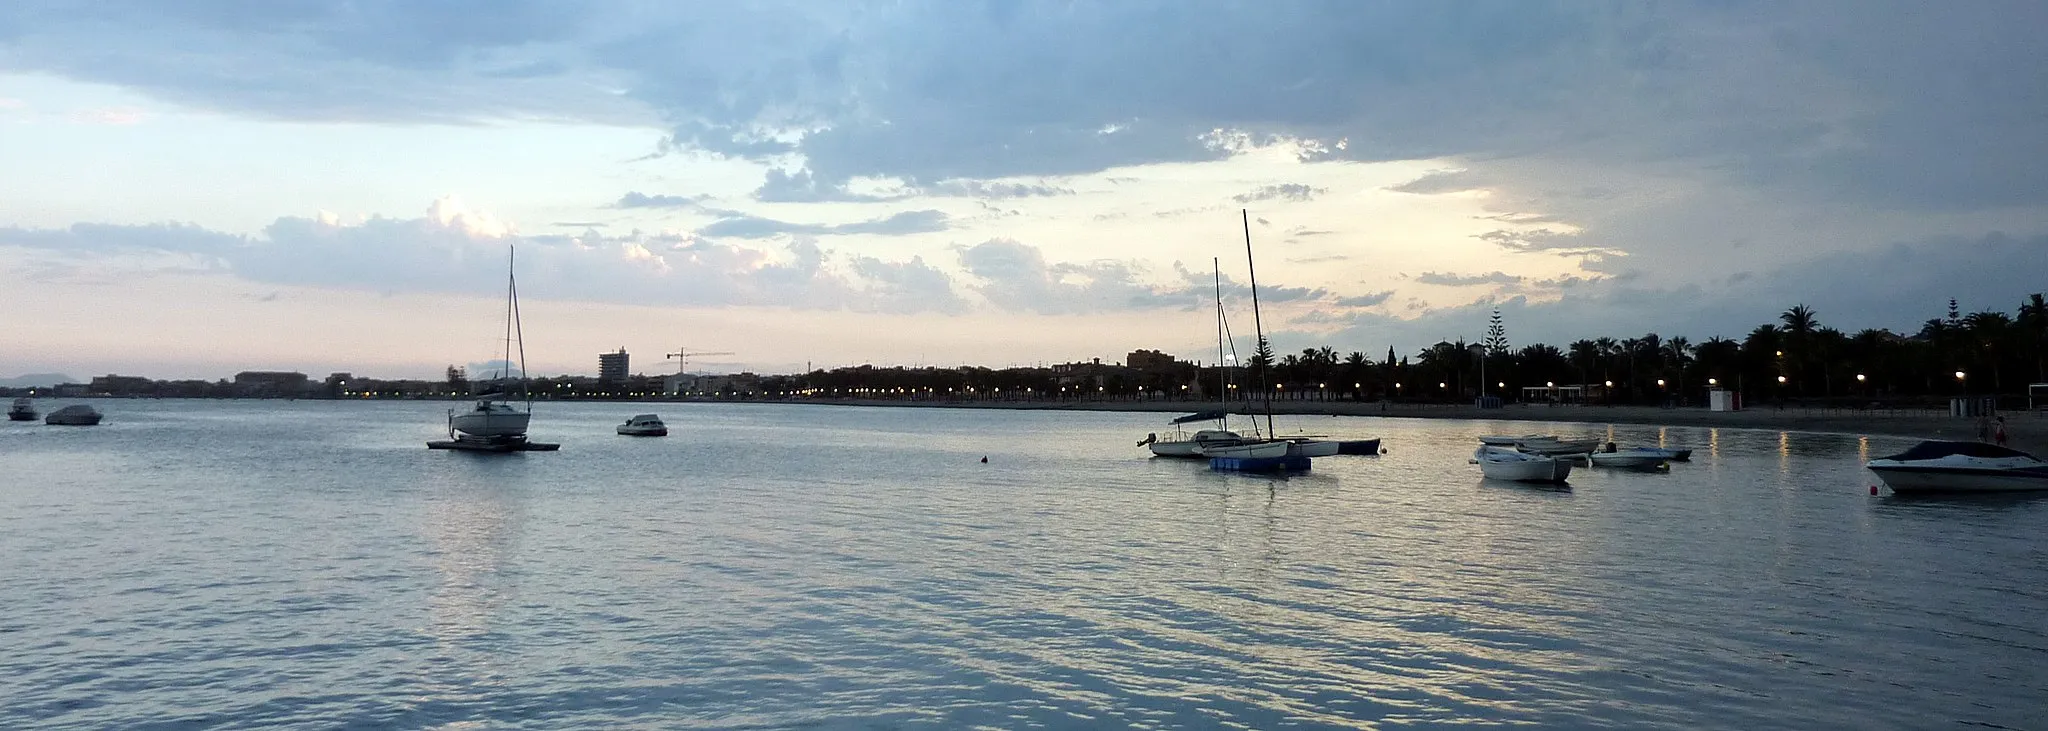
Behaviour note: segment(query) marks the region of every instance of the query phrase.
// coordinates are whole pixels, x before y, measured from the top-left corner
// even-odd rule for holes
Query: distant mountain
[[[49,387],[62,383],[80,383],[84,382],[62,374],[49,373],[26,374],[12,379],[0,379],[0,387],[9,388],[36,388]]]

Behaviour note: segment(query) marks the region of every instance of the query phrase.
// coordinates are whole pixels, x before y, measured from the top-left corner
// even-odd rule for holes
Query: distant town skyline
[[[2048,6],[2013,1],[1950,5],[1841,0],[1797,4],[1141,3],[881,2],[628,5],[506,1],[479,17],[456,5],[371,3],[248,8],[182,3],[100,6],[23,1],[0,13],[0,377],[39,372],[205,377],[247,368],[425,377],[500,353],[504,252],[518,245],[527,355],[533,373],[588,373],[598,353],[626,346],[638,372],[662,373],[656,355],[679,347],[736,353],[692,362],[692,370],[776,372],[854,364],[1020,365],[1112,357],[1137,347],[1196,357],[1213,347],[1213,260],[1242,349],[1251,341],[1242,210],[1249,210],[1265,319],[1276,348],[1415,352],[1441,339],[1479,340],[1497,306],[1516,344],[1628,333],[1727,338],[1802,302],[1842,329],[1912,330],[1954,296],[1965,311],[2009,310],[2048,279],[2048,95],[2038,84]]]

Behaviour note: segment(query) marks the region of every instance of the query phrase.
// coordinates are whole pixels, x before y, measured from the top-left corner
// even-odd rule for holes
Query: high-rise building
[[[628,354],[623,347],[612,353],[603,353],[598,356],[599,362],[598,380],[602,383],[611,384],[623,383],[627,378],[630,371]]]

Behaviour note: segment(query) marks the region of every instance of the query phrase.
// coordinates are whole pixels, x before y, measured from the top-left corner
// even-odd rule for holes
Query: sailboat
[[[1268,362],[1261,357],[1257,375],[1266,421],[1265,432],[1267,439],[1246,441],[1240,444],[1203,448],[1201,454],[1211,457],[1211,469],[1246,471],[1296,470],[1309,469],[1310,457],[1336,454],[1336,443],[1320,441],[1305,437],[1282,439],[1273,437],[1271,395],[1266,383]],[[1259,306],[1255,266],[1250,235],[1248,211],[1241,211],[1246,243],[1250,291],[1252,295],[1256,341],[1264,352],[1266,348]]]
[[[1137,445],[1148,446],[1154,456],[1196,458],[1205,457],[1204,449],[1238,445],[1247,442],[1246,438],[1229,428],[1228,397],[1228,371],[1224,348],[1226,329],[1220,283],[1220,263],[1211,259],[1216,290],[1216,311],[1218,334],[1219,397],[1225,401],[1226,409],[1199,412],[1174,419],[1168,424],[1176,429],[1167,439],[1161,440],[1155,432]],[[1204,421],[1216,421],[1216,428],[1199,430],[1190,435],[1180,429],[1181,425]]]
[[[498,377],[494,381],[496,387],[478,395],[473,407],[467,411],[448,410],[448,429],[451,440],[428,442],[429,448],[483,451],[553,451],[560,445],[529,442],[526,437],[531,417],[531,393],[527,387],[523,346],[523,328],[520,322],[516,282],[516,249],[508,249],[508,280],[504,350]],[[512,377],[510,371],[515,342],[519,356],[517,386],[525,407],[523,411],[512,402],[513,395],[505,385]]]

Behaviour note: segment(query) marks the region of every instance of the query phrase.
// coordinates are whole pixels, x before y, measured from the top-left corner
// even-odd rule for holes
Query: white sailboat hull
[[[451,427],[456,431],[473,436],[488,437],[521,436],[526,434],[531,414],[504,409],[506,410],[474,411],[456,414],[451,417]]]
[[[1244,459],[1267,459],[1288,456],[1290,442],[1276,441],[1224,446],[1208,446],[1200,450],[1200,456],[1213,458],[1222,457]]]

